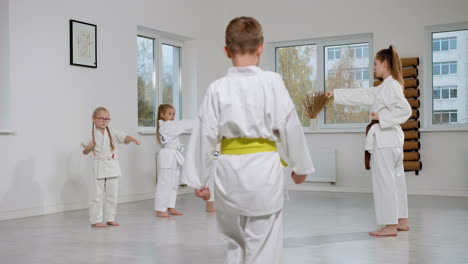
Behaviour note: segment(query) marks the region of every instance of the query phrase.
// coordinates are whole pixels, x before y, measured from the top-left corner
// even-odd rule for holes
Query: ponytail
[[[387,49],[383,49],[379,51],[376,55],[377,59],[382,62],[386,62],[391,75],[395,80],[399,82],[403,89],[404,89],[404,82],[402,72],[402,66],[399,54],[395,47],[391,44]]]
[[[108,135],[110,139],[110,146],[113,152],[115,149],[115,147],[113,141],[112,135],[111,135],[109,127],[107,126],[106,128]]]
[[[93,121],[92,124],[92,140],[95,147],[96,142],[95,139],[95,135],[94,130],[95,132],[95,125]],[[95,148],[94,146],[93,151],[92,149],[94,156],[96,153]]]

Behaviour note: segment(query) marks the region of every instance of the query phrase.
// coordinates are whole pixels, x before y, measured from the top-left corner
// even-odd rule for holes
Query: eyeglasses
[[[112,120],[109,118],[98,117],[97,119],[100,121],[110,122]]]

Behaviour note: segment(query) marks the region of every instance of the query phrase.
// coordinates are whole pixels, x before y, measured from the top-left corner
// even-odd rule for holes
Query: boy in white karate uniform
[[[409,231],[407,195],[403,162],[403,154],[404,134],[399,124],[405,123],[411,115],[411,108],[403,92],[403,82],[401,62],[397,50],[391,45],[390,47],[379,51],[374,60],[374,67],[377,77],[385,79],[378,87],[353,89],[337,89],[327,93],[328,98],[334,96],[335,104],[356,105],[370,105],[372,122],[366,138],[365,148],[371,155],[370,163],[371,167],[373,192],[377,223],[385,226],[379,230],[368,233],[372,236],[396,236],[398,231]]]
[[[283,241],[282,213],[284,198],[284,172],[276,146],[280,143],[293,172],[292,177],[296,183],[302,183],[305,179],[306,175],[314,171],[302,127],[291,99],[279,74],[262,70],[257,67],[263,48],[263,35],[261,26],[256,19],[248,17],[240,17],[232,20],[226,28],[226,56],[232,60],[234,67],[230,68],[224,77],[213,82],[206,92],[187,150],[186,159],[181,175],[182,181],[195,188],[197,196],[208,199],[210,192],[206,185],[208,181],[210,156],[217,143],[221,143],[221,154],[217,162],[214,184],[217,207],[217,219],[219,227],[228,240],[227,257],[225,263],[254,263],[267,264],[282,263]]]
[[[81,144],[83,150],[83,154],[88,155],[91,151],[94,155],[94,181],[95,185],[91,192],[90,213],[90,222],[93,227],[102,228],[108,225],[115,226],[120,226],[115,220],[118,192],[118,180],[121,175],[121,171],[118,159],[118,153],[115,144],[126,144],[133,142],[138,145],[141,142],[123,132],[108,127],[110,120],[110,114],[108,110],[103,107],[99,107],[94,110],[92,118],[93,122],[91,134],[84,139]]]

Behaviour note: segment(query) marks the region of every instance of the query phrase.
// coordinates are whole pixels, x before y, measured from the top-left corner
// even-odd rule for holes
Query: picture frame
[[[97,68],[97,26],[93,24],[83,22],[75,20],[69,20],[70,32],[70,65],[86,67],[93,68]]]

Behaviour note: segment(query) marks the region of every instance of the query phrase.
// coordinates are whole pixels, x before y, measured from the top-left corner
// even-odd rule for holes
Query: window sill
[[[448,127],[434,128],[430,127],[432,128],[420,128],[419,131],[422,132],[464,132],[468,131],[468,127],[461,128],[459,127],[452,127],[454,128]]]
[[[364,133],[365,131],[365,129],[359,128],[339,129],[318,129],[312,130],[314,129],[308,129],[307,127],[305,128],[304,129],[304,133],[307,134],[332,134],[351,133]]]
[[[154,135],[156,134],[155,129],[151,130],[139,129],[137,132],[141,135]],[[189,135],[192,133],[183,133],[180,135]]]
[[[156,134],[155,129],[138,129],[138,133],[142,135],[154,135]]]
[[[9,134],[11,135],[16,134],[16,131],[9,129],[0,129],[0,135],[3,134],[7,135]]]

